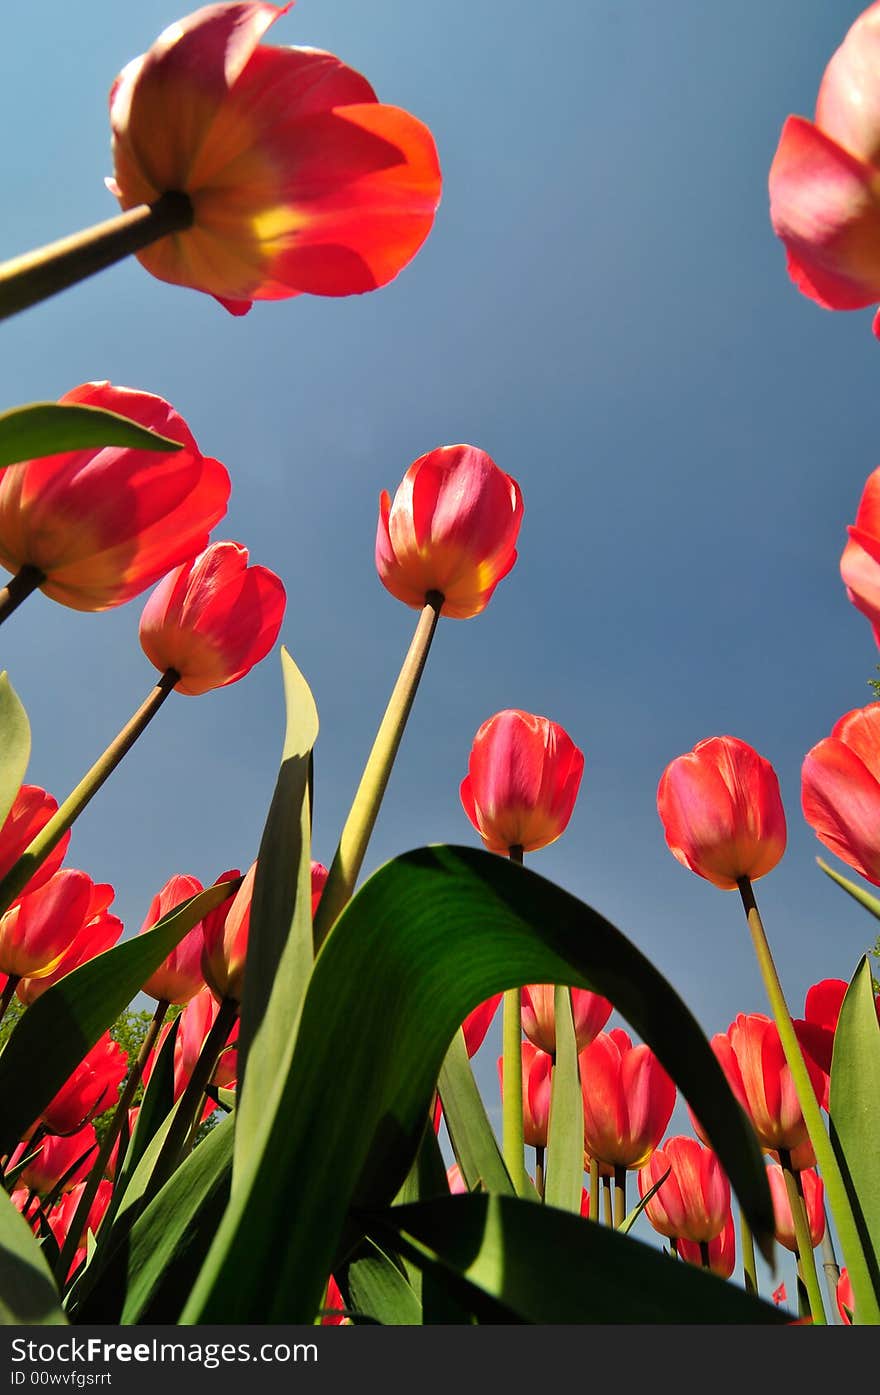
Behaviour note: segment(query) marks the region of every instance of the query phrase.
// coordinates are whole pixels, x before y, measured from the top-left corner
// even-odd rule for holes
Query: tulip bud
[[[522,988],[521,1022],[523,1032],[531,1042],[552,1056],[556,1054],[555,985],[529,985]],[[589,1045],[605,1025],[612,1011],[612,1004],[606,999],[589,991],[574,987],[570,990],[577,1048],[579,1052]]]
[[[525,853],[539,849],[559,838],[570,820],[582,776],[585,758],[562,727],[544,717],[509,708],[486,720],[476,734],[469,757],[468,772],[460,787],[461,801],[468,816],[489,850],[504,853],[519,845]]]
[[[647,1218],[658,1233],[668,1238],[689,1240],[695,1243],[708,1242],[720,1234],[730,1212],[730,1185],[714,1152],[687,1136],[676,1136],[654,1152],[637,1174],[640,1198],[669,1170],[669,1174],[645,1208]]]
[[[771,765],[746,743],[728,735],[700,741],[691,752],[674,759],[665,770],[658,785],[657,804],[669,848],[680,863],[722,889],[733,889],[744,876],[753,881],[771,871],[782,857],[786,843],[786,826],[777,777]]]
[[[468,619],[484,611],[499,581],[509,573],[517,560],[516,542],[524,509],[518,483],[499,469],[487,453],[466,444],[438,448],[412,462],[392,501],[387,491],[381,492],[375,556],[379,578],[390,593],[411,607],[422,609],[430,592],[443,596],[442,615]]]
[[[793,1253],[798,1254],[795,1226],[783,1168],[778,1163],[768,1163],[766,1169],[774,1209],[775,1237],[778,1243]],[[799,1172],[812,1248],[816,1248],[821,1242],[825,1232],[824,1199],[824,1186],[822,1180],[813,1168],[809,1168]]]
[[[659,1143],[669,1123],[676,1097],[675,1085],[648,1046],[643,1044],[634,1047],[626,1031],[616,1028],[609,1033],[600,1032],[589,1046],[579,1054],[581,1084],[584,1104],[584,1145],[588,1155],[609,1166],[636,1169],[643,1166]]]

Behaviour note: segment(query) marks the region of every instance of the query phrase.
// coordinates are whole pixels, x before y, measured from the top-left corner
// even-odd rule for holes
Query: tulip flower
[[[787,117],[769,175],[770,213],[773,230],[786,246],[789,276],[801,292],[825,308],[843,310],[862,308],[880,301],[880,97],[876,73],[880,48],[880,5],[872,4],[858,17],[826,67],[819,90],[813,123],[799,116]]]
[[[17,985],[16,994],[22,1003],[29,1006],[50,987],[73,970],[116,944],[123,932],[123,923],[120,918],[109,913],[108,908],[115,894],[112,885],[92,883],[89,902],[84,913],[83,921],[71,942],[52,971],[39,977],[23,977]]]
[[[193,561],[186,562],[165,576],[150,596],[141,615],[139,640],[146,656],[162,674],[172,668],[179,676],[175,691],[196,696],[239,680],[270,651],[277,638],[285,608],[285,590],[279,578],[266,567],[248,565],[248,550],[240,544],[230,541],[213,543]]]
[[[48,1215],[48,1221],[59,1249],[63,1249],[70,1227],[76,1216],[78,1205],[86,1184],[82,1183],[65,1194]],[[109,1181],[102,1178],[98,1185],[96,1193],[89,1210],[83,1235],[97,1234],[110,1203],[113,1189]],[[76,1249],[66,1276],[68,1279],[80,1266],[87,1256],[87,1245],[84,1243]]]
[[[182,1095],[190,1079],[209,1032],[216,1019],[219,1005],[208,988],[203,987],[188,1003],[180,1015],[174,1047],[173,1062],[173,1097],[175,1101]],[[237,1039],[239,1023],[237,1018],[227,1039],[227,1049],[223,1050],[211,1079],[212,1084],[228,1088],[235,1085],[237,1062],[234,1044]],[[146,1061],[143,1072],[144,1085],[148,1083],[158,1057],[173,1023],[167,1023],[161,1030],[155,1046]],[[215,1101],[208,1099],[202,1115],[203,1120],[216,1110]]]
[[[25,1141],[11,1156],[8,1166],[12,1168],[33,1152],[37,1155],[20,1173],[18,1179],[21,1185],[43,1194],[51,1192],[63,1179],[63,1190],[68,1190],[83,1181],[88,1174],[94,1161],[98,1145],[95,1130],[89,1122],[84,1128],[69,1136],[44,1135],[37,1145]]]
[[[201,962],[201,968],[205,981],[217,1000],[230,999],[240,1003],[242,997],[252,897],[257,864],[254,860],[235,896],[207,916],[202,923],[204,940]],[[232,875],[226,872],[220,880],[227,880]]]
[[[762,1148],[793,1153],[809,1142],[807,1129],[776,1024],[764,1014],[739,1014],[726,1033],[713,1036],[711,1046],[724,1072],[733,1093],[750,1118]],[[807,1057],[806,1063],[815,1096],[821,1098],[823,1084],[822,1071]],[[697,1120],[691,1115],[698,1133],[707,1141]],[[807,1152],[807,1166],[812,1166],[813,1157]]]
[[[845,1265],[841,1270],[836,1291],[836,1300],[838,1309],[844,1325],[852,1325],[855,1314],[855,1303],[852,1285]]]
[[[805,819],[823,844],[866,879],[880,886],[880,701],[847,713],[836,722],[829,737],[823,738],[807,754],[802,765],[802,806]]]
[[[522,1083],[523,1137],[525,1144],[537,1148],[545,1148],[547,1144],[551,1093],[552,1058],[525,1040],[521,1043]],[[503,1095],[504,1065],[503,1056],[498,1058],[499,1079]]]
[[[469,445],[453,445],[435,449],[413,461],[392,499],[387,491],[381,492],[375,556],[379,578],[392,595],[413,608],[422,609],[429,595],[438,593],[443,599],[441,614],[459,618],[470,618],[484,611],[498,583],[510,572],[517,559],[516,544],[523,513],[522,495],[516,480],[504,473],[484,451]]]
[[[721,1233],[708,1242],[709,1269],[718,1276],[725,1279],[730,1278],[734,1270],[736,1258],[736,1245],[735,1228],[732,1215],[729,1210]],[[676,1245],[677,1251],[681,1259],[697,1266],[702,1266],[702,1256],[700,1244],[686,1239],[679,1239]]]
[[[180,941],[143,985],[143,991],[160,1002],[182,1005],[187,1003],[206,985],[201,969],[201,962],[204,939],[202,929],[202,922],[198,922]],[[177,874],[171,877],[153,898],[139,933],[146,933],[175,908],[204,889],[201,882],[194,876]]]
[[[500,992],[480,1004],[466,1017],[462,1025],[468,1058],[472,1058],[479,1049],[483,1042],[503,996]]]
[[[36,835],[57,811],[58,805],[54,797],[38,786],[22,784],[0,831],[0,879],[4,878]],[[25,888],[29,893],[42,885],[61,867],[71,837],[69,831],[57,844],[52,852],[35,871]]]
[[[98,1040],[43,1111],[41,1117],[49,1133],[66,1135],[75,1134],[94,1118],[116,1102],[118,1089],[127,1071],[128,1063],[126,1052],[114,1042],[108,1030]]]
[[[67,951],[82,925],[90,903],[93,884],[85,872],[71,869],[61,869],[35,891],[28,893],[0,917],[0,970],[15,978],[27,977],[38,978],[52,973]]]
[[[646,1163],[665,1132],[675,1103],[676,1087],[650,1048],[644,1044],[633,1046],[631,1039],[622,1029],[616,1028],[608,1033],[600,1032],[589,1046],[579,1053],[581,1083],[584,1103],[584,1146],[590,1157],[615,1168],[638,1169]]]
[[[798,1254],[795,1226],[783,1170],[779,1164],[772,1162],[767,1164],[767,1175],[773,1203],[775,1222],[775,1237],[778,1243],[793,1253]],[[807,1168],[799,1173],[812,1247],[814,1249],[820,1244],[825,1232],[824,1197],[824,1186],[822,1180],[813,1168]]]
[[[824,1089],[821,1102],[824,1109],[829,1108],[830,1079],[834,1038],[844,997],[848,988],[847,981],[838,979],[827,979],[819,982],[808,989],[805,1000],[804,1018],[794,1022],[802,1049],[824,1075]],[[880,1022],[880,993],[874,998],[879,1022]]]
[[[328,869],[321,863],[313,859],[311,863],[311,882],[312,916],[315,916],[329,873]]]
[[[771,765],[748,744],[728,735],[700,741],[691,752],[674,759],[662,774],[657,791],[658,811],[670,850],[681,864],[723,889],[735,889],[743,878],[754,880],[771,871],[781,859],[786,845],[786,826],[777,777]]]
[[[474,737],[467,772],[459,791],[464,809],[489,851],[506,853],[514,846],[526,852],[540,849],[560,837],[571,817],[583,773],[584,755],[560,725],[548,719],[512,708],[499,712],[482,724]]]
[[[303,293],[336,296],[369,291],[387,283],[411,260],[431,230],[442,180],[430,131],[406,111],[379,103],[368,81],[331,54],[310,48],[280,48],[259,44],[268,27],[291,7],[262,3],[210,4],[166,28],[146,54],[128,63],[114,83],[109,99],[115,177],[107,183],[124,210],[173,198],[183,206],[174,231],[136,254],[146,269],[161,280],[212,294],[235,314],[243,314],[254,300],[276,300]]]
[[[672,1239],[686,1239],[696,1244],[708,1242],[720,1235],[730,1213],[730,1185],[714,1152],[688,1136],[676,1136],[657,1148],[638,1173],[639,1196],[643,1196],[669,1171],[668,1175],[644,1209],[648,1219],[658,1233]]]
[[[58,453],[7,467],[0,475],[0,565],[17,574],[24,568],[33,585],[60,603],[79,611],[98,611],[117,606],[140,594],[171,568],[192,558],[207,545],[209,531],[225,514],[231,485],[226,469],[218,461],[202,455],[184,419],[160,396],[99,382],[80,384],[59,401],[106,408],[182,443],[182,449],[165,453],[122,447],[108,447]]]
[[[521,1024],[523,1032],[532,1043],[552,1056],[556,1054],[555,1001],[555,987],[551,985],[529,985],[522,988]],[[605,1025],[612,1011],[612,1004],[606,999],[587,990],[571,988],[572,1011],[578,1053],[591,1043]]]
[[[880,563],[859,544],[850,538],[843,551],[840,561],[840,570],[845,586],[848,600],[870,621],[875,641],[880,647]]]
[[[326,1311],[321,1320],[321,1325],[345,1325],[350,1324],[350,1320],[345,1316],[346,1305],[336,1281],[331,1274],[328,1282],[323,1307]]]

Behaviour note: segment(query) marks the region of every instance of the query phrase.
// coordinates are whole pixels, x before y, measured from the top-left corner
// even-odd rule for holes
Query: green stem
[[[754,1244],[751,1230],[744,1212],[740,1207],[739,1216],[744,1284],[746,1292],[757,1296],[759,1292]]]
[[[821,1294],[806,1209],[801,1186],[792,1168],[790,1150],[779,1149],[779,1156],[794,1224],[795,1234],[802,1278],[806,1289],[813,1325],[826,1325],[826,1315]]]
[[[603,1193],[603,1214],[604,1224],[611,1229],[614,1225],[612,1197],[612,1178],[608,1175],[603,1175],[602,1179]]]
[[[159,709],[179,680],[179,673],[170,668],[161,678],[145,701],[25,850],[0,884],[0,913],[8,908],[110,775]]]
[[[372,747],[341,836],[315,916],[313,933],[315,949],[319,949],[338,916],[351,898],[425,665],[443,604],[442,594],[433,591],[428,593],[409,648]]]
[[[151,205],[139,205],[87,229],[0,264],[0,319],[6,318],[44,300],[170,234],[186,230],[193,225],[194,211],[189,197],[182,192],[168,191]]]
[[[614,1228],[618,1230],[625,1220],[627,1212],[626,1203],[626,1193],[627,1171],[624,1167],[615,1164],[614,1179]]]
[[[540,1146],[535,1146],[535,1178],[536,1188],[539,1196],[543,1201],[545,1193],[545,1148]]]
[[[6,983],[0,996],[0,1021],[1,1023],[8,1008],[20,979],[21,975],[16,975],[10,974],[7,978]]]
[[[793,1024],[748,877],[742,877],[738,884],[757,959],[808,1133],[829,1198],[860,1314],[860,1322],[872,1324],[880,1322],[880,1307],[835,1151],[829,1137]]]
[[[175,1111],[173,1119],[154,1166],[149,1185],[149,1196],[154,1196],[171,1176],[182,1159],[194,1120],[201,1112],[204,1091],[212,1076],[239,1010],[238,1001],[225,997],[220,1003],[215,1021],[205,1040],[187,1085]]]
[[[502,1015],[502,1150],[504,1161],[518,1195],[529,1193],[524,1161],[523,1075],[522,1068],[521,989],[515,988],[504,992]],[[516,844],[508,850],[510,860],[521,865],[523,860],[523,848]]]
[[[589,1207],[589,1219],[599,1222],[599,1191],[600,1187],[599,1170],[599,1164],[597,1159],[591,1157],[589,1170],[590,1180]]]
[[[836,1295],[840,1272],[830,1232],[830,1223],[826,1204],[824,1213],[825,1227],[821,1244],[822,1249],[823,1265],[832,1320],[833,1325],[844,1325],[836,1300]]]
[[[0,592],[0,624],[12,614],[25,599],[45,581],[45,574],[35,567],[26,563]]]
[[[89,1213],[114,1145],[118,1137],[141,1078],[145,1064],[158,1036],[169,1005],[167,1001],[159,1000],[135,1061],[119,1099],[111,1122],[103,1138],[96,1158],[87,1179],[55,1267],[56,1281],[62,1288],[79,1244]]]

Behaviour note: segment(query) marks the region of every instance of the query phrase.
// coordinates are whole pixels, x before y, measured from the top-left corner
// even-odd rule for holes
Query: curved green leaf
[[[344,1285],[348,1292],[350,1305],[354,1312],[371,1318],[383,1325],[422,1325],[423,1319],[421,1304],[403,1274],[386,1253],[371,1241],[366,1240],[359,1255],[348,1264],[344,1278]]]
[[[178,451],[182,448],[181,443],[162,436],[113,411],[80,404],[64,404],[49,401],[31,403],[0,414],[0,468],[16,463],[64,452],[107,446],[118,446],[158,452]]]
[[[39,1245],[28,1224],[8,1196],[0,1190],[0,1324],[64,1325],[67,1320],[61,1308],[55,1283]]]
[[[619,1234],[624,1235],[628,1233],[646,1206],[656,1194],[671,1173],[671,1168],[667,1168],[661,1176],[640,1198],[636,1205],[631,1209],[617,1228]]]
[[[504,1162],[498,1142],[492,1129],[469,1062],[463,1031],[458,1030],[450,1044],[439,1075],[438,1090],[453,1150],[463,1178],[469,1190],[481,1186],[489,1190],[515,1194],[515,1189]]]
[[[816,858],[817,864],[822,871],[875,917],[880,919],[880,899],[870,893],[858,884],[845,877],[831,867],[821,858]]]
[[[0,675],[0,827],[5,820],[12,806],[24,779],[30,754],[31,736],[27,715],[4,670]]]
[[[673,1262],[656,1248],[550,1206],[537,1207],[517,1198],[473,1193],[389,1210],[380,1217],[364,1218],[372,1233],[384,1236],[428,1272],[442,1271],[456,1294],[463,1298],[475,1292],[501,1305],[507,1314],[499,1320],[544,1324],[648,1323],[785,1324],[789,1316],[728,1282],[685,1262]]]
[[[310,1322],[317,1311],[350,1205],[386,1206],[400,1186],[418,1147],[437,1075],[450,1040],[470,1010],[498,991],[534,982],[578,985],[608,997],[655,1051],[702,1121],[757,1236],[772,1244],[773,1210],[760,1148],[702,1031],[680,998],[640,951],[597,912],[531,871],[480,850],[434,846],[397,858],[371,877],[341,915],[319,953],[302,1010],[290,1071],[275,1097],[261,1155],[247,1187],[234,1195],[183,1316],[183,1322]],[[277,1245],[277,1217],[291,1216],[286,1245]]]
[[[554,997],[554,1014],[557,1050],[553,1070],[546,1156],[546,1171],[545,1200],[547,1204],[579,1214],[582,1200],[584,1165],[584,1143],[583,1110],[578,1058],[570,989],[557,984]]]
[[[0,1153],[12,1149],[101,1035],[108,1029],[175,945],[210,911],[233,893],[239,883],[231,880],[211,887],[182,903],[144,934],[139,934],[100,954],[66,975],[39,997],[21,1017],[0,1055],[0,1098],[4,1103],[0,1116]]]

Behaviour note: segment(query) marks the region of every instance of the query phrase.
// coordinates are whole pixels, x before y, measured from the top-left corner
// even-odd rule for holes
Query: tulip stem
[[[599,1223],[599,1192],[600,1188],[599,1171],[599,1164],[597,1159],[591,1157],[589,1170],[590,1180],[589,1203],[589,1219]]]
[[[800,1270],[805,1288],[814,1325],[826,1325],[826,1316],[820,1289],[808,1219],[801,1186],[791,1164],[791,1154],[789,1150],[779,1149],[779,1156],[794,1224]]]
[[[711,1266],[709,1243],[705,1241],[700,1241],[699,1245],[701,1262],[701,1266],[705,1269],[710,1270]]]
[[[627,1171],[625,1167],[615,1164],[614,1179],[614,1228],[619,1229],[625,1221],[627,1212],[626,1203],[626,1193]]]
[[[603,1212],[604,1224],[611,1229],[614,1225],[613,1216],[612,1187],[612,1179],[610,1175],[605,1175],[602,1177],[603,1197]]]
[[[7,978],[6,983],[0,996],[0,1022],[2,1022],[13,996],[21,975],[16,975],[10,974]]]
[[[793,1024],[755,899],[750,879],[742,876],[737,882],[759,966],[811,1144],[830,1199],[839,1237],[854,1288],[854,1296],[864,1316],[861,1320],[870,1323],[880,1320],[880,1310],[859,1233],[848,1198],[846,1188],[836,1154],[823,1121],[820,1107]]]
[[[5,911],[25,887],[35,872],[55,847],[141,734],[179,680],[179,673],[170,668],[162,676],[145,701],[25,850],[0,884],[0,912]]]
[[[4,588],[0,589],[0,624],[2,624],[32,592],[40,587],[46,578],[44,573],[34,566],[25,564]]]
[[[215,1021],[205,1040],[155,1163],[149,1185],[149,1197],[154,1196],[169,1179],[184,1156],[194,1119],[200,1118],[203,1096],[239,1011],[239,1004],[234,998],[222,998]]]
[[[372,747],[342,833],[314,919],[314,947],[317,952],[338,916],[352,895],[426,662],[443,603],[440,592],[430,591],[427,595],[410,645]]]
[[[759,1291],[753,1235],[744,1212],[740,1207],[739,1216],[744,1284],[746,1292],[757,1296]]]
[[[535,1177],[536,1189],[542,1201],[545,1195],[545,1148],[540,1146],[535,1146]]]
[[[821,1244],[822,1249],[823,1263],[832,1321],[833,1325],[842,1325],[843,1321],[836,1300],[837,1287],[839,1282],[840,1272],[830,1232],[830,1225],[827,1204],[824,1211],[825,1219],[825,1227]]]
[[[86,1182],[56,1264],[55,1275],[59,1288],[63,1286],[80,1241],[88,1216],[114,1145],[118,1137],[141,1078],[146,1061],[155,1044],[169,1005],[167,1001],[159,1000],[135,1061],[129,1073],[109,1126],[102,1140],[98,1153]]]
[[[6,318],[46,299],[172,233],[184,231],[193,226],[194,212],[191,201],[185,193],[169,190],[151,205],[141,204],[76,234],[64,238],[0,264],[0,319]]]
[[[522,1062],[521,988],[506,990],[503,997],[502,1020],[502,1147],[503,1158],[518,1195],[528,1195],[528,1184],[524,1164],[524,1113]],[[509,849],[509,861],[522,865],[524,852],[521,846],[515,845]]]

